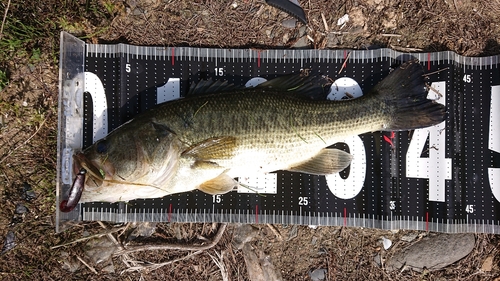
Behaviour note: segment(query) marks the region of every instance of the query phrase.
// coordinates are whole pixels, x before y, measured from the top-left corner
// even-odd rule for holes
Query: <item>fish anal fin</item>
[[[224,137],[216,137],[207,139],[190,147],[182,153],[182,156],[186,156],[205,161],[216,159],[227,159],[233,156],[236,145],[236,137],[222,136]]]
[[[324,175],[333,174],[341,171],[346,168],[350,163],[353,157],[348,153],[338,149],[322,149],[319,153],[310,159],[294,164],[285,170],[296,172],[300,172],[309,174],[320,175]]]
[[[237,182],[232,178],[226,174],[224,173],[214,178],[203,183],[198,186],[198,190],[202,191],[208,194],[213,195],[224,194],[232,190],[237,186]]]

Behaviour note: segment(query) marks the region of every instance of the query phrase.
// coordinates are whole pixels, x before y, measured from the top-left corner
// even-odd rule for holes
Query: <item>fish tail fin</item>
[[[405,63],[395,70],[373,88],[372,92],[380,98],[384,104],[388,105],[389,112],[391,117],[383,130],[392,131],[409,130],[427,127],[435,125],[445,120],[446,116],[445,106],[432,100],[427,99],[428,91],[425,84],[423,68],[417,60],[413,60]]]

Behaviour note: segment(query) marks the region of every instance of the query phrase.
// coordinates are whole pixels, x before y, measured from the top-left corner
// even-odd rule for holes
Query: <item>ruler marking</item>
[[[261,51],[259,50],[257,50],[257,67],[260,68],[261,64]]]
[[[347,210],[348,209],[344,208],[344,226],[347,226]]]
[[[175,49],[173,46],[171,49],[171,65],[174,66],[175,64]]]
[[[255,213],[256,211],[255,216],[256,222],[258,225],[259,221],[258,210],[258,205],[255,205]]]
[[[168,215],[168,222],[171,222],[172,212],[172,203],[169,204]]]

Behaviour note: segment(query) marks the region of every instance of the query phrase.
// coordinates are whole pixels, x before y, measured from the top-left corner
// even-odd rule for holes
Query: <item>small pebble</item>
[[[312,236],[311,244],[314,245],[317,243],[318,238],[314,236],[313,238]]]
[[[418,237],[418,233],[417,232],[413,232],[411,233],[410,233],[401,237],[401,240],[405,242],[411,242]]]
[[[115,273],[115,268],[113,263],[111,260],[110,264],[102,268],[102,271],[106,273],[113,274],[111,273]]]
[[[309,273],[309,275],[312,281],[320,281],[325,280],[327,271],[326,269],[315,269],[315,270]]]
[[[153,235],[155,233],[156,229],[156,223],[152,222],[146,222],[142,223],[137,223],[136,227],[132,232],[127,238],[128,241],[134,240],[138,237],[149,237]]]
[[[294,19],[287,19],[282,22],[283,27],[291,29],[295,28],[297,21]]]
[[[309,41],[306,36],[304,36],[300,38],[293,46],[293,48],[304,48],[309,47]]]
[[[27,206],[26,208],[23,204],[19,203],[16,206],[15,210],[15,214],[23,214],[27,212],[28,211]]]
[[[375,255],[373,259],[376,264],[380,267],[382,263],[381,262],[381,258],[380,253],[377,253],[377,255]]]
[[[391,240],[384,237],[382,237],[382,242],[385,250],[389,249],[392,245],[392,241]]]
[[[298,227],[297,225],[293,225],[290,231],[289,232],[289,233],[287,241],[289,241],[296,237],[297,237],[298,233]]]
[[[68,271],[72,273],[76,272],[80,267],[82,264],[76,257],[72,256],[70,256],[68,252],[64,251],[62,251],[60,255],[62,267],[63,269]]]
[[[236,248],[241,250],[246,243],[252,241],[253,238],[258,234],[259,230],[251,225],[247,224],[236,225],[234,232],[233,239],[233,246]]]
[[[23,182],[23,186],[21,198],[24,200],[29,201],[34,200],[36,197],[36,195],[32,188],[29,184],[25,182],[24,184]]]
[[[118,250],[118,246],[116,245],[105,236],[89,240],[85,246],[85,252],[86,256],[92,260],[94,264],[104,263],[110,260],[114,252]]]
[[[14,248],[16,246],[15,239],[15,233],[11,230],[7,232],[2,250],[0,253],[0,255],[2,255]]]
[[[425,238],[406,248],[402,249],[396,253],[387,261],[386,266],[387,270],[398,270],[402,268],[411,269],[419,272],[425,269],[429,271],[439,270],[465,257],[474,249],[475,243],[475,235],[470,233],[448,234],[439,233]]]
[[[350,15],[346,14],[345,15],[338,19],[337,24],[338,26],[342,26],[343,25],[349,21],[349,16]]]

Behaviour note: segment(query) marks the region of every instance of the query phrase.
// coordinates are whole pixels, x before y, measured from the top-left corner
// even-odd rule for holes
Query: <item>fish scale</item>
[[[175,47],[162,48],[133,46],[124,44],[111,45],[87,44],[63,32],[61,43],[61,81],[57,192],[58,204],[69,189],[75,176],[71,168],[73,153],[90,145],[137,114],[152,108],[158,103],[181,96],[188,91],[189,83],[203,77],[243,85],[253,77],[262,76],[270,78],[308,68],[328,76],[338,84],[331,92],[341,94],[340,90],[353,91],[343,78],[352,77],[358,82],[365,94],[387,75],[393,67],[410,58],[419,59],[428,77],[429,99],[442,96],[448,112],[447,120],[436,127],[391,133],[370,133],[345,139],[335,145],[350,152],[353,156],[350,168],[340,174],[323,176],[281,171],[258,177],[243,178],[238,180],[259,187],[259,194],[240,186],[236,192],[213,196],[197,191],[177,194],[155,199],[139,199],[124,203],[82,203],[69,213],[56,212],[57,230],[68,220],[100,220],[116,222],[145,221],[168,222],[225,222],[355,226],[388,229],[410,229],[446,232],[500,233],[499,219],[500,181],[500,146],[497,117],[500,110],[498,67],[499,57],[468,58],[449,52],[405,54],[389,49],[367,50],[264,50]],[[287,132],[290,138],[296,136],[294,132]],[[313,132],[310,138],[318,137]]]

